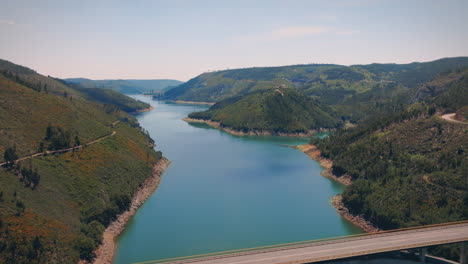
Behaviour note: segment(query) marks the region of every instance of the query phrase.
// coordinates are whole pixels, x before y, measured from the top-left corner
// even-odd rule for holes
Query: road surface
[[[245,251],[221,255],[204,256],[196,258],[181,258],[170,261],[158,261],[140,262],[139,264],[161,263],[172,264],[194,263],[197,264],[280,264],[307,263],[319,261],[331,260],[363,255],[436,245],[466,241],[468,241],[468,222],[456,223],[411,229],[376,233],[335,240],[285,246],[274,248],[259,249],[250,251]]]

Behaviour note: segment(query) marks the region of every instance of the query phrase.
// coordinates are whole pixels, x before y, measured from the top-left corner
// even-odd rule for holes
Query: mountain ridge
[[[86,88],[105,88],[117,91],[123,93],[132,94],[136,94],[149,93],[153,91],[159,91],[167,89],[181,84],[181,82],[177,80],[169,79],[106,79],[96,80],[84,78],[68,78],[63,80],[67,81],[66,82],[78,84]]]
[[[226,70],[203,73],[176,87],[165,93],[165,98],[172,100],[215,102],[231,96],[246,94],[255,90],[272,89],[282,85],[290,88],[295,87],[308,95],[315,96],[321,89],[332,90],[343,90],[353,94],[359,94],[370,90],[376,86],[392,82],[409,88],[413,88],[433,78],[438,74],[447,70],[461,67],[468,66],[468,57],[455,57],[451,58],[445,58],[428,62],[417,62],[406,64],[382,64],[354,65],[348,66],[333,64],[311,64],[270,67],[260,67]]]

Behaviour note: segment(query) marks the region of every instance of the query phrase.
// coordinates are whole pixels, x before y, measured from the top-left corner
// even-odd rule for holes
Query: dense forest
[[[153,150],[154,142],[139,125],[135,118],[129,115],[116,106],[105,105],[89,99],[89,95],[53,78],[43,76],[30,69],[4,61],[0,61],[0,163],[7,162],[0,169],[0,263],[77,263],[80,259],[91,260],[94,256],[93,251],[101,241],[103,229],[120,213],[128,208],[132,196],[142,182],[150,176],[155,163],[162,158],[161,153]],[[83,148],[60,154],[51,154],[34,157],[18,162],[12,161],[32,154],[63,149],[83,145]],[[105,136],[109,136],[98,143],[87,145],[87,143]]]
[[[310,130],[327,129],[333,129],[342,125],[342,122],[337,116],[331,108],[324,105],[316,100],[301,93],[294,89],[280,88],[272,90],[262,90],[250,93],[246,95],[228,98],[219,102],[214,105],[207,111],[191,113],[189,118],[208,120],[218,122],[223,126],[246,133],[250,131],[256,131],[269,132],[273,134],[284,133],[309,133]]]
[[[415,94],[415,90],[441,73],[468,66],[468,57],[454,57],[429,62],[404,64],[376,64],[347,66],[327,64],[320,64],[298,65],[278,67],[265,67],[238,69],[204,73],[166,92],[164,99],[177,100],[215,102],[231,97],[245,95],[254,91],[269,89],[275,89],[279,87],[295,88],[299,91],[316,99],[323,104],[332,107],[342,119],[356,124],[371,115],[402,111],[405,105],[411,103]]]
[[[362,215],[380,228],[389,229],[463,220],[468,219],[468,124],[441,119],[441,114],[456,113],[462,121],[465,117],[468,98],[468,69],[446,72],[419,88],[414,95],[414,103],[406,106],[400,111],[396,111],[389,114],[379,114],[368,119],[355,128],[341,130],[322,140],[315,139],[311,142],[319,147],[323,156],[333,160],[333,173],[338,176],[346,174],[352,177],[354,183],[343,192],[343,203],[355,214]],[[458,251],[455,247],[438,247],[433,251],[455,259]]]
[[[164,79],[158,79],[140,80],[136,79],[114,80],[94,80],[83,78],[70,78],[64,80],[70,84],[76,84],[86,88],[110,89],[121,93],[128,94],[137,94],[152,93],[152,92],[165,90],[182,84],[182,82],[176,80]]]

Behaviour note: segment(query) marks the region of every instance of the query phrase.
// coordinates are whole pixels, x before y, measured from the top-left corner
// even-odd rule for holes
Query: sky
[[[429,61],[445,57],[468,56],[468,0],[286,0],[282,1],[264,0],[90,0],[0,0],[0,58],[31,68],[43,74],[61,78],[80,77],[95,79],[174,79],[185,81],[207,71],[260,66],[273,66],[315,63],[330,63],[346,65],[376,63],[407,63],[417,61]]]

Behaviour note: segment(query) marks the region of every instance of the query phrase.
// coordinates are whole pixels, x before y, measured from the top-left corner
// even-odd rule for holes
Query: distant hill
[[[347,187],[343,195],[343,201],[353,214],[362,215],[381,229],[390,229],[464,220],[468,219],[468,123],[455,122],[441,118],[441,114],[456,113],[460,121],[464,121],[468,107],[468,69],[461,69],[442,74],[417,89],[415,102],[405,107],[402,111],[376,116],[354,128],[340,131],[323,140],[314,139],[312,143],[317,145],[324,157],[333,159],[333,172],[338,176],[349,175],[353,180],[353,184]],[[458,260],[456,247],[438,247],[432,252]]]
[[[146,80],[129,79],[121,80],[94,80],[82,78],[70,78],[64,80],[71,83],[77,83],[87,88],[105,88],[114,90],[122,93],[129,94],[138,94],[147,93],[153,91],[158,91],[166,89],[169,87],[174,87],[182,84],[182,82],[175,80],[164,79]]]
[[[214,105],[207,111],[191,113],[188,118],[207,120],[218,122],[224,127],[240,132],[260,134],[264,133],[279,134],[283,133],[290,134],[302,133],[309,134],[310,130],[314,130],[336,128],[341,124],[341,120],[337,117],[333,110],[328,107],[323,105],[316,100],[301,93],[294,89],[280,88],[275,89],[256,91],[243,96],[232,97],[221,101]]]
[[[128,113],[133,113],[150,109],[151,106],[147,103],[134,99],[117,91],[105,88],[84,88],[81,84],[75,83],[67,83],[63,80],[57,79],[58,81],[62,82],[78,91],[88,100],[106,105],[113,105],[124,111]]]
[[[136,112],[150,107],[149,104],[139,101],[115,91],[108,89],[98,89],[86,88],[78,83],[68,83],[63,80],[51,77],[43,76],[28,68],[0,59],[0,73],[12,80],[32,89],[36,91],[55,94],[72,98],[80,98],[90,100],[102,104],[113,105],[127,112]]]
[[[329,64],[320,64],[298,65],[278,67],[262,67],[228,70],[204,73],[166,92],[164,97],[173,100],[216,102],[229,97],[246,94],[256,90],[273,89],[279,86],[294,87],[308,95],[317,97],[328,104],[338,104],[353,96],[359,97],[362,93],[372,94],[372,91],[387,88],[388,94],[393,96],[414,88],[430,80],[439,74],[452,69],[468,66],[468,57],[457,57],[455,58],[447,58],[429,62],[404,64],[378,64],[346,66]]]
[[[145,180],[152,175],[152,166],[162,158],[161,153],[154,150],[154,142],[141,128],[135,118],[114,106],[90,101],[87,95],[52,78],[40,75],[34,71],[6,61],[0,61],[0,163],[47,150],[52,151],[81,145],[85,148],[61,154],[49,154],[20,161],[10,166],[0,167],[0,263],[76,263],[81,259],[91,260],[93,256],[93,251],[101,242],[103,230],[115,216],[127,208],[134,193]],[[97,143],[91,144],[95,139],[103,139]]]

